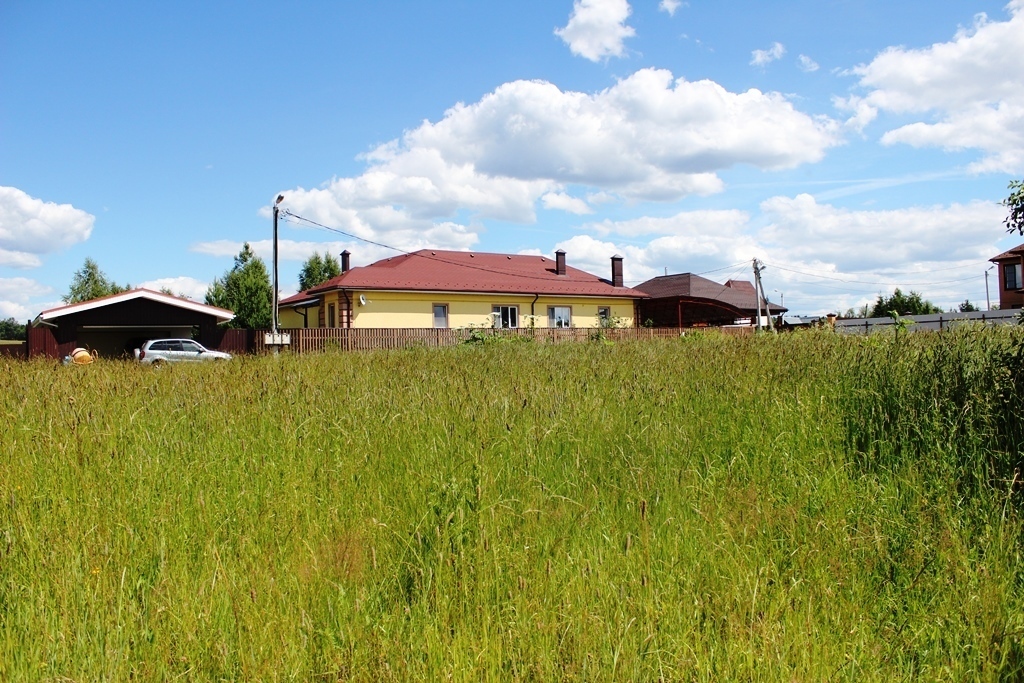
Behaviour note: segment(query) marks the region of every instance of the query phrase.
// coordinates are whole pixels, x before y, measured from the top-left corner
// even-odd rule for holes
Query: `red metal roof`
[[[339,289],[499,293],[532,295],[637,298],[646,298],[646,293],[626,287],[613,287],[610,281],[569,266],[564,275],[556,275],[556,260],[542,256],[432,250],[421,250],[416,252],[381,260],[367,266],[353,268],[321,285],[283,300],[282,305],[307,299],[312,295]]]

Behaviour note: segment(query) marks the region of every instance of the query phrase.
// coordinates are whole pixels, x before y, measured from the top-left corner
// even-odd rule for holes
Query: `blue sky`
[[[1021,241],[1002,230],[1007,181],[1024,176],[1024,2],[825,0],[781,2],[633,0],[522,0],[512,2],[59,2],[11,0],[0,5],[0,315],[25,320],[56,304],[87,256],[117,282],[170,288],[198,299],[246,240],[269,259],[271,198],[283,192],[285,208],[357,238],[287,222],[281,224],[281,293],[295,292],[300,262],[314,250],[351,251],[357,266],[393,253],[362,239],[410,250],[425,247],[550,254],[565,248],[570,264],[605,276],[612,253],[624,255],[627,285],[666,272],[697,272],[719,281],[749,277],[751,257],[766,262],[765,288],[795,312],[820,313],[855,307],[895,288],[912,289],[948,309],[967,298],[984,304],[986,259]]]

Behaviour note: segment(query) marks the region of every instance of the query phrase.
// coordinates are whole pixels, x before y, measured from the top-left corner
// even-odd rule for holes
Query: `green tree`
[[[229,324],[231,327],[255,329],[270,328],[272,315],[272,288],[267,269],[263,261],[255,255],[249,244],[245,243],[241,251],[235,258],[233,267],[221,277],[215,279],[208,288],[205,298],[206,303],[233,311],[236,315]]]
[[[106,276],[100,269],[97,263],[90,258],[86,258],[82,268],[75,272],[68,293],[62,297],[62,301],[67,304],[77,303],[127,291],[131,285],[120,286]]]
[[[341,274],[340,264],[336,258],[327,251],[322,255],[315,251],[304,263],[299,274],[299,289],[304,291],[317,286]]]
[[[26,325],[17,322],[13,317],[5,319],[0,319],[0,340],[26,340]]]
[[[873,307],[869,304],[865,304],[857,308],[849,308],[841,315],[836,317],[849,319],[856,318],[865,318],[869,317]]]
[[[971,302],[967,299],[958,306],[959,312],[975,312],[979,311],[978,307]]]
[[[892,295],[886,298],[879,294],[869,317],[888,317],[894,312],[901,316],[908,315],[918,315],[942,312],[940,308],[923,298],[920,293],[912,291],[908,294],[905,294],[897,287]]]
[[[1004,222],[1007,232],[1017,232],[1024,235],[1024,181],[1015,180],[1010,182],[1008,188],[1010,192],[1009,196],[1001,203],[1008,208],[1008,215]]]

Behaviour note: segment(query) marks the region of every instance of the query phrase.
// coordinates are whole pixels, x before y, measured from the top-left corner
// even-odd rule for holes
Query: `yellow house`
[[[544,256],[422,250],[374,262],[368,266],[349,268],[349,252],[342,253],[342,274],[323,284],[280,301],[279,316],[282,328],[324,327],[369,328],[560,327],[596,327],[609,324],[632,326],[636,323],[635,302],[648,295],[622,285],[622,256],[611,256],[611,279],[606,280],[565,264],[565,252],[559,249],[554,260]]]

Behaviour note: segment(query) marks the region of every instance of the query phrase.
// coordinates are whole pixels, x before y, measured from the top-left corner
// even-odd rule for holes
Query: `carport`
[[[223,330],[217,326],[234,318],[232,311],[147,289],[136,289],[122,293],[43,311],[32,321],[29,331],[28,355],[62,358],[78,347],[90,349],[105,357],[118,357],[131,354],[144,340],[156,338],[193,338],[209,348],[217,349],[223,336]]]

